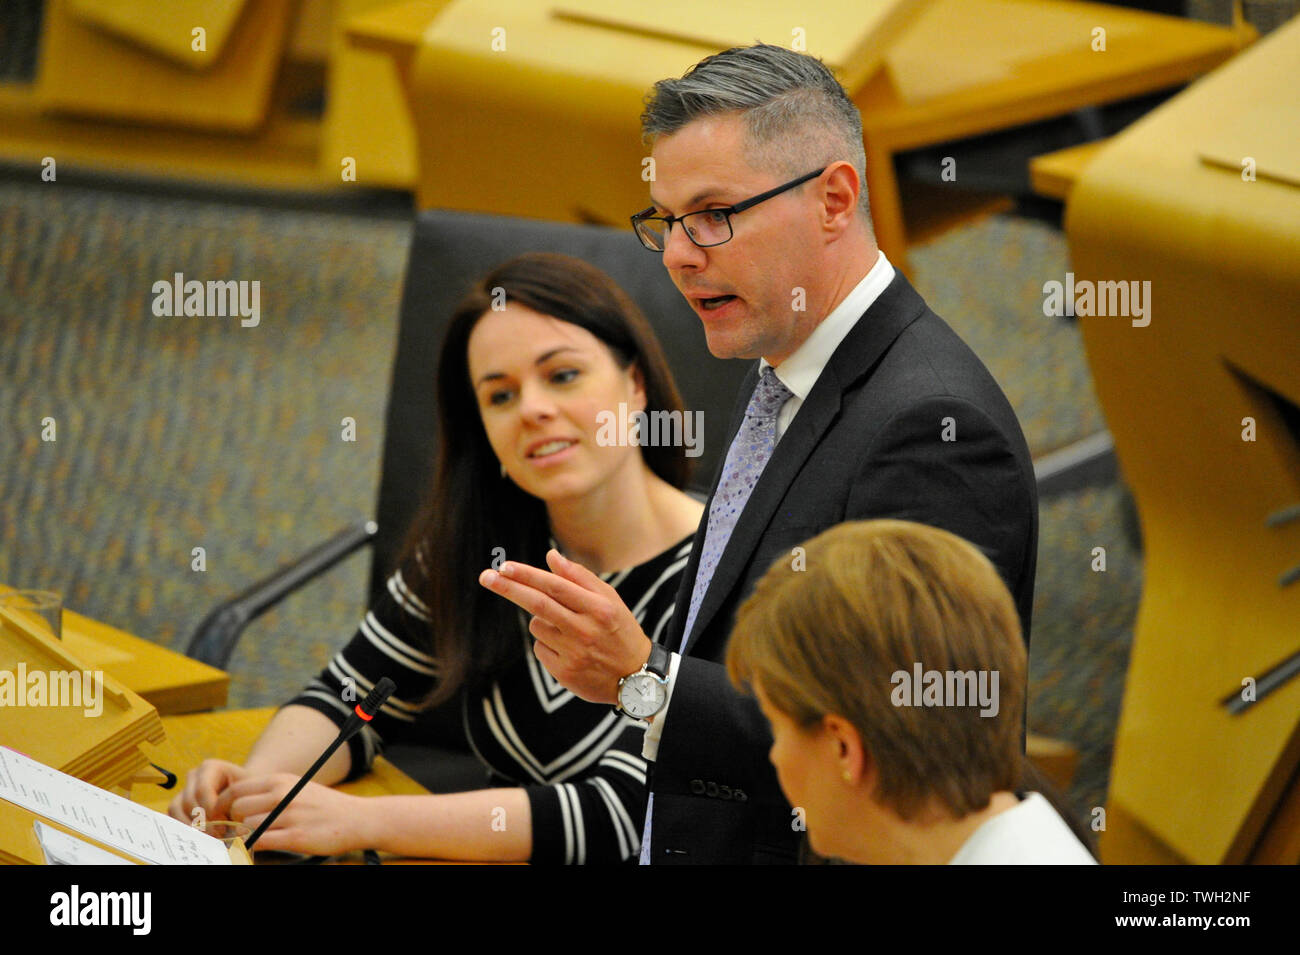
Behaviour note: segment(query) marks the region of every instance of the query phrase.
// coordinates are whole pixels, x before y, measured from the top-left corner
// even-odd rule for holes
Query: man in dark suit
[[[653,146],[652,207],[633,219],[642,244],[663,254],[663,264],[700,317],[713,355],[761,359],[747,381],[727,436],[729,450],[702,520],[665,647],[652,647],[629,611],[596,575],[553,552],[547,557],[552,573],[508,562],[481,582],[531,613],[536,655],[561,683],[589,701],[612,703],[649,723],[644,755],[654,760],[642,860],[657,863],[740,863],[793,861],[801,828],[799,816],[785,801],[766,756],[772,737],[755,703],[731,689],[722,662],[735,610],[773,560],[800,561],[799,543],[844,520],[892,516],[945,528],[975,543],[992,559],[1014,596],[1028,641],[1037,545],[1037,504],[1031,460],[1013,411],[982,363],[891,266],[874,242],[866,203],[860,117],[842,89],[819,60],[778,47],[758,45],[708,57],[680,79],[658,82],[641,119]]]

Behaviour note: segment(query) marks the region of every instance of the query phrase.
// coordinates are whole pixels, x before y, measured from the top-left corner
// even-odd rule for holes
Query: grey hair
[[[754,166],[791,178],[838,160],[849,160],[857,170],[861,184],[859,208],[867,228],[871,230],[861,118],[853,102],[828,68],[818,58],[769,44],[737,47],[704,58],[678,79],[659,80],[647,96],[641,119],[643,140],[649,144],[658,135],[671,135],[698,118],[738,111],[744,120],[747,146]]]

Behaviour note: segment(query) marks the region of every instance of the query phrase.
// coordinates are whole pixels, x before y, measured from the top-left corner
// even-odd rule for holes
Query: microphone
[[[396,688],[392,678],[384,677],[378,681],[365,699],[356,706],[337,737],[252,834],[244,845],[249,850],[287,806],[323,766],[337,749],[341,745],[355,735],[365,723],[369,723]]]

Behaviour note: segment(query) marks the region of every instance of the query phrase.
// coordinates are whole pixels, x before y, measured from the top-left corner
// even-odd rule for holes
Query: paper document
[[[44,765],[11,749],[0,747],[0,798],[8,801],[148,863],[164,865],[231,865],[230,854],[222,842],[170,817],[147,808]]]
[[[43,852],[47,865],[133,865],[130,861],[83,840],[47,825],[38,820],[34,824],[34,830]]]

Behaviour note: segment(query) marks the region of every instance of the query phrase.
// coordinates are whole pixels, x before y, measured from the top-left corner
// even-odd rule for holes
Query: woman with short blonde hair
[[[822,854],[863,862],[1093,862],[1089,852],[1041,794],[1017,795],[1026,767],[1022,744],[1027,661],[1015,604],[990,561],[972,545],[947,531],[906,521],[876,520],[841,524],[811,540],[793,560],[775,563],[739,610],[726,661],[734,683],[754,691],[775,732],[771,755],[786,794],[806,824],[812,847]]]

